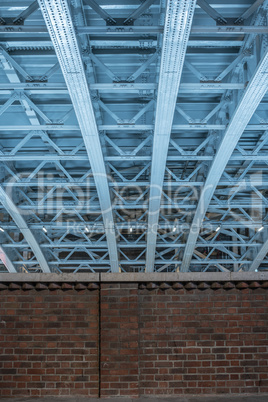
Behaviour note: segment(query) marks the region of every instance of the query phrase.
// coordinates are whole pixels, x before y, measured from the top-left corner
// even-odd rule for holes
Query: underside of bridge
[[[29,0],[0,0],[0,272],[23,273],[196,272],[263,271],[268,269],[268,199],[268,96],[268,0]]]

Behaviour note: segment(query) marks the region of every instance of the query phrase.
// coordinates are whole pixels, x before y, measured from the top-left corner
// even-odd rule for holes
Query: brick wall
[[[130,397],[193,394],[250,393],[268,393],[268,281],[220,281],[208,283],[200,282],[165,282],[141,283],[135,282],[88,284],[67,282],[49,285],[43,282],[28,284],[16,282],[4,283],[0,282],[0,396],[88,396],[95,397],[132,396]]]
[[[91,291],[59,290],[33,290],[28,291],[20,290],[4,290],[0,292],[0,396],[63,396],[67,395],[98,396],[98,290]]]
[[[268,314],[267,291],[263,289],[228,290],[220,289],[216,291],[211,290],[201,291],[197,289],[189,290],[184,289],[178,290],[170,289],[164,290],[158,289],[153,291],[143,290],[139,294],[140,312],[140,394],[145,395],[157,395],[162,394],[169,395],[184,394],[249,393],[268,392],[268,353],[267,348]]]
[[[121,284],[101,284],[101,317],[100,321],[101,339],[101,379],[101,397],[114,396],[126,396],[139,397],[139,362],[138,358],[139,350],[138,306],[138,283],[123,283]]]

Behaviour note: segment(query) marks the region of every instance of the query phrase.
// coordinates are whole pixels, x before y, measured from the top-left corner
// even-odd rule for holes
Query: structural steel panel
[[[20,230],[24,237],[27,242],[31,248],[39,264],[42,271],[45,272],[51,272],[40,246],[34,236],[32,232],[29,228],[26,222],[20,213],[18,209],[12,200],[0,185],[0,201],[3,205],[6,210],[10,215]]]
[[[268,89],[268,81],[267,77],[268,71],[268,49],[264,54],[251,79],[233,115],[229,125],[225,132],[222,140],[212,164],[200,196],[199,202],[193,219],[184,254],[182,265],[178,270],[182,272],[188,271],[196,245],[197,240],[201,226],[213,195],[216,188],[227,164],[238,142],[255,111]]]
[[[47,262],[45,257],[41,249],[32,232],[24,219],[20,214],[19,210],[9,196],[5,191],[1,185],[0,187],[0,201],[5,208],[8,213],[10,214],[20,230],[23,234],[26,241],[27,241],[40,265],[41,270],[44,272],[51,272]],[[9,80],[12,84],[19,83],[20,81],[15,70],[11,63],[9,66],[7,55],[9,55],[5,52],[0,55],[0,62],[1,62]],[[0,254],[2,254],[4,258],[1,258],[7,269],[11,272],[17,272],[12,262],[5,252],[3,248],[0,248]]]
[[[100,202],[106,234],[110,259],[110,263],[112,272],[118,272],[119,268],[116,239],[111,200],[103,155],[97,126],[90,94],[86,78],[82,59],[78,43],[67,0],[39,0],[40,7],[42,12],[56,52],[69,92],[79,124],[82,134],[94,177]]]
[[[236,0],[230,8],[225,1],[196,0],[195,14],[191,25],[181,82],[179,80],[190,15],[182,15],[190,8],[191,1],[151,0],[119,2],[90,0],[40,0],[45,10],[46,25],[37,0],[20,0],[20,7],[8,7],[0,1],[0,30],[2,37],[0,56],[0,163],[2,167],[2,205],[0,197],[0,260],[0,271],[36,271],[41,266],[32,251],[42,251],[51,270],[57,272],[111,271],[109,247],[120,261],[112,267],[118,277],[125,271],[144,272],[147,253],[147,275],[155,275],[148,270],[171,273],[186,268],[196,272],[176,274],[197,276],[199,271],[267,270],[268,262],[268,201],[266,196],[268,185],[268,142],[267,93],[241,136],[240,122],[249,111],[236,115],[237,125],[232,120],[237,106],[248,88],[255,69],[267,46],[267,20],[268,0]],[[192,222],[198,233],[192,259],[182,253],[190,247],[187,238]],[[224,148],[216,163],[213,148],[218,149],[231,124],[233,131],[224,145],[234,149],[229,159]],[[26,222],[3,219],[7,194],[17,210],[9,203],[9,211],[18,212]],[[197,228],[192,221],[202,192],[205,208],[201,206]],[[217,186],[210,201],[206,198],[205,185]],[[47,28],[49,24],[54,43],[61,58],[63,74]],[[178,95],[174,120],[172,109],[176,90]],[[29,238],[34,236],[31,244],[20,233],[20,227]],[[220,177],[222,158],[228,160]],[[149,206],[158,216],[148,218]],[[90,165],[90,157],[95,168],[95,182]],[[170,20],[164,18],[167,10],[171,13]],[[108,245],[106,233],[112,234]],[[17,199],[10,194],[14,187]],[[75,112],[70,96],[77,107]],[[255,103],[254,94],[248,95]],[[107,184],[106,173],[111,177]],[[106,201],[100,206],[99,199]],[[151,234],[155,230],[156,240]]]
[[[152,161],[151,171],[150,194],[148,217],[147,249],[146,262],[146,271],[151,273],[154,269],[154,264],[158,223],[163,183],[168,149],[174,114],[183,66],[196,2],[196,0],[169,0],[167,4],[162,50],[159,80],[156,110],[154,133]]]

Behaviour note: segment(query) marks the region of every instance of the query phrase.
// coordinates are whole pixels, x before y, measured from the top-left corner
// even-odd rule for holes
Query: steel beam
[[[89,209],[88,205],[80,204],[70,205],[70,203],[56,203],[58,202],[42,203],[37,204],[22,205],[18,207],[22,210],[31,210],[33,211],[38,210],[38,212],[45,211],[49,208],[53,210],[55,209],[58,211],[63,209],[69,212],[71,211],[74,212],[76,211],[82,213],[101,214],[101,212],[98,205],[92,205]],[[214,211],[217,212],[217,209],[227,209],[226,214],[229,208],[252,208],[253,206],[252,202],[249,201],[246,203],[239,201],[236,203],[225,203],[213,204],[208,207],[210,212]],[[170,202],[171,203],[161,204],[159,209],[179,209],[180,211],[189,210],[195,210],[195,205],[193,204],[174,203]],[[125,202],[121,204],[114,206],[114,210],[142,210],[147,209],[147,203],[138,204]],[[254,203],[254,207],[263,209],[267,208],[267,204],[259,202],[260,203]],[[256,228],[259,225],[256,223]]]
[[[130,14],[126,20],[124,20],[124,24],[129,25],[133,24],[133,23],[138,17],[144,13],[144,11],[148,9],[155,1],[156,0],[145,0],[135,11]]]
[[[268,71],[268,49],[263,56],[252,77],[236,109],[226,130],[209,172],[203,189],[200,196],[195,215],[193,219],[184,254],[182,265],[179,270],[182,272],[188,271],[196,245],[200,229],[214,192],[229,160],[238,142],[255,111],[268,89],[268,81],[267,77]]]
[[[46,131],[80,131],[80,126],[75,125],[53,124],[49,124],[45,125],[0,125],[0,131],[39,131],[37,130]],[[195,123],[191,124],[176,124],[171,127],[174,132],[179,131],[194,131],[207,130],[205,131],[214,130],[220,131],[226,129],[228,125],[222,124],[210,124]],[[140,131],[150,131],[154,129],[154,126],[149,124],[139,125],[132,124],[126,123],[127,124],[103,125],[99,125],[98,127],[100,131],[115,131],[119,130]],[[252,124],[245,127],[245,131],[253,131],[257,130],[264,131],[268,130],[268,124],[263,123],[261,124]]]
[[[5,266],[7,268],[8,272],[17,272],[16,268],[15,267],[5,251],[2,244],[1,246],[0,244],[0,259]]]
[[[100,249],[107,249],[107,243],[105,242],[98,243],[76,242],[62,242],[58,243],[45,243],[40,246],[43,248],[59,248],[63,250],[66,248],[75,248]],[[203,248],[232,247],[238,247],[255,248],[260,247],[260,243],[246,243],[230,242],[218,241],[220,242],[206,243],[197,243],[197,248]],[[118,243],[119,249],[124,248],[134,249],[137,248],[146,248],[146,242],[135,243],[131,242],[127,243]],[[171,248],[169,249],[185,248],[186,244],[178,243],[165,242],[161,243],[157,242],[157,248]],[[25,248],[29,245],[20,243],[8,243],[3,245],[6,248]]]
[[[60,181],[58,180],[39,181],[34,179],[30,181],[26,180],[16,181],[7,181],[2,183],[2,187],[9,187],[14,188],[19,187],[38,186],[63,188],[74,187],[89,187],[91,188],[95,186],[94,181],[90,180],[81,180],[73,181],[67,178]],[[268,187],[268,180],[246,180],[242,178],[241,180],[239,179],[226,181],[222,180],[218,183],[218,186],[235,187],[237,186],[245,189],[245,187],[257,186]],[[204,185],[204,181],[189,181],[178,180],[174,181],[163,181],[163,188],[175,188],[175,190],[179,187],[201,187]],[[148,181],[113,181],[109,183],[109,187],[148,187],[151,183]],[[268,163],[268,154],[265,159]],[[222,205],[221,200],[218,205]]]
[[[255,257],[253,261],[248,270],[251,271],[257,271],[259,267],[263,261],[266,256],[268,252],[268,240],[266,240]]]
[[[192,34],[222,34],[226,35],[227,34],[231,35],[246,34],[262,34],[267,33],[268,29],[268,27],[266,26],[238,26],[234,25],[214,26],[199,26],[197,25],[192,28],[191,33]]]
[[[101,7],[99,5],[95,0],[84,0],[84,4],[85,3],[91,7],[95,12],[109,24],[116,24],[116,20],[115,20]]]
[[[51,272],[40,246],[34,236],[31,230],[28,226],[26,222],[20,213],[18,209],[12,200],[0,185],[0,201],[15,223],[23,235],[25,239],[31,248],[39,264],[42,271],[45,272]]]
[[[88,161],[88,154],[80,155],[57,155],[59,154],[43,155],[41,154],[42,150],[41,151],[37,154],[33,152],[27,152],[13,155],[5,154],[0,154],[0,162],[21,161],[29,161],[29,158],[34,161]],[[124,155],[107,156],[103,159],[108,162],[133,161],[151,161],[151,156],[149,155],[135,156],[137,155]],[[176,156],[167,156],[167,161],[171,161],[175,162],[182,161],[212,161],[214,157],[206,155],[180,155]],[[230,161],[267,161],[268,157],[267,153],[259,155],[243,155],[235,153],[230,159]]]
[[[0,55],[4,57],[16,71],[18,71],[26,80],[33,81],[33,79],[19,64],[15,61],[13,57],[11,57],[7,51],[3,48],[0,45]]]
[[[36,257],[37,261],[38,261],[43,272],[51,272],[47,262],[45,257],[40,247],[33,234],[27,225],[25,220],[20,214],[20,212],[15,205],[4,189],[2,185],[0,188],[0,201],[7,211],[10,214],[20,230],[23,234],[26,241],[27,241]],[[9,59],[5,57],[9,54],[5,53],[0,55],[0,60],[11,84],[15,84],[21,82],[14,67],[11,63],[10,67],[5,61]],[[12,263],[7,255],[5,260],[7,264],[7,268],[12,270]],[[39,123],[34,111],[33,114],[33,123]],[[27,104],[24,111],[31,116],[31,114],[27,108]],[[1,252],[4,252],[3,248]],[[13,269],[15,269],[14,266],[13,264]]]
[[[248,18],[263,4],[264,0],[256,0],[240,17],[235,20],[235,23],[241,23]]]
[[[14,19],[13,20],[13,24],[23,24],[24,21],[33,13],[39,8],[38,1],[36,0],[31,4],[21,13]]]
[[[0,88],[1,94],[12,94],[6,91],[16,91],[20,90],[31,91],[31,94],[38,94],[45,93],[63,95],[68,93],[65,83],[53,83],[38,81],[40,82],[10,83],[0,83]],[[98,91],[111,93],[126,92],[135,93],[135,91],[153,91],[157,88],[157,84],[153,83],[144,83],[115,82],[113,83],[93,83],[89,85],[90,90],[98,90]],[[194,84],[190,83],[182,83],[180,87],[180,93],[212,93],[220,93],[229,89],[234,90],[244,89],[246,84],[240,83],[233,83],[203,82]],[[112,75],[111,78],[116,76]]]
[[[110,259],[111,270],[114,272],[119,272],[119,266],[116,239],[111,200],[106,171],[98,130],[91,98],[78,43],[67,0],[39,0],[40,8],[42,12],[56,52],[70,95],[81,130],[97,189],[105,227]]]
[[[238,229],[252,228],[253,229],[259,228],[263,223],[260,221],[241,221],[229,220],[221,223],[221,228],[226,230],[230,229],[230,227]],[[43,226],[44,226],[50,230],[60,231],[62,230],[66,231],[70,228],[68,223],[54,221],[56,222],[48,222],[37,224],[30,224],[29,227],[33,230],[42,230]],[[104,233],[104,229],[103,225],[95,222],[87,222],[86,224],[78,221],[74,229],[80,231],[84,231],[86,226],[94,233]],[[202,227],[211,230],[212,227],[214,231],[220,224],[216,221],[208,222],[205,221]],[[159,223],[159,229],[166,230],[171,232],[174,227],[174,221],[172,224],[171,222],[165,224]],[[135,226],[133,222],[133,228],[142,230],[146,231],[148,226],[146,222],[135,222]],[[129,229],[129,222],[115,224],[118,230]],[[14,224],[10,223],[8,224],[2,224],[2,228],[6,230],[16,230],[17,228]],[[177,226],[177,230],[178,232],[187,230],[189,225],[187,223],[183,223]]]
[[[52,124],[45,125],[0,125],[0,132],[2,131],[6,132],[11,131],[64,131],[80,131],[81,127],[76,125]],[[172,128],[173,132],[180,131],[195,131],[206,130],[204,131],[215,130],[219,131],[227,129],[227,125],[221,124],[206,124],[194,123],[192,124],[183,124],[173,125]],[[147,125],[138,125],[132,124],[126,123],[128,124],[108,125],[99,125],[98,127],[100,131],[115,131],[120,130],[139,131],[150,131],[154,129],[154,126],[149,124]],[[249,125],[245,127],[245,131],[253,131],[257,130],[264,131],[268,130],[268,124],[264,123],[260,124],[255,124]]]
[[[74,269],[74,265],[87,265],[94,266],[94,270],[98,265],[100,269],[106,267],[108,270],[109,261],[105,260],[92,260],[86,259],[88,260],[70,260],[64,261],[66,260],[53,261],[50,263],[54,266],[58,266],[63,265],[62,269]],[[217,259],[206,260],[195,260],[195,265],[204,265],[227,264],[233,265],[236,264],[245,264],[247,265],[251,263],[251,261],[247,260],[220,259],[216,260]],[[133,266],[131,265],[145,266],[145,260],[132,260],[121,260],[119,265],[128,265]],[[155,264],[159,265],[160,264],[177,264],[182,262],[179,260],[171,259],[167,260],[163,259],[155,260]],[[36,263],[33,261],[27,261],[22,264],[30,266]],[[22,262],[15,262],[16,265],[18,265]]]
[[[146,271],[151,273],[154,269],[154,264],[157,234],[157,230],[165,169],[168,149],[174,114],[183,66],[192,22],[196,0],[169,0],[167,6],[164,30],[159,79],[154,132],[150,186],[150,197],[148,215],[147,250],[146,259]]]
[[[207,1],[208,0],[197,0],[197,4],[213,19],[217,22],[223,24],[227,24],[227,20],[212,7],[210,5]]]
[[[138,34],[156,34],[163,33],[163,26],[137,26],[139,25],[131,26],[108,26],[96,25],[94,26],[79,26],[76,28],[78,35],[87,34],[92,37],[100,35],[115,36],[134,36]],[[197,25],[192,27],[191,34],[228,34],[232,35],[251,34],[263,34],[268,33],[268,26],[236,26],[238,25],[210,26]],[[47,34],[48,32],[46,26],[38,25],[0,25],[0,33],[8,34],[9,36],[16,35],[24,36],[28,34]]]

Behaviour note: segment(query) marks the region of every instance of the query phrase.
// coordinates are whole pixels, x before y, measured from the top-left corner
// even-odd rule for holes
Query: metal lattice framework
[[[267,107],[268,71],[268,0],[107,0],[103,1],[87,0],[1,0],[0,5],[0,272],[106,272],[247,271],[266,270],[268,266],[268,111]]]

